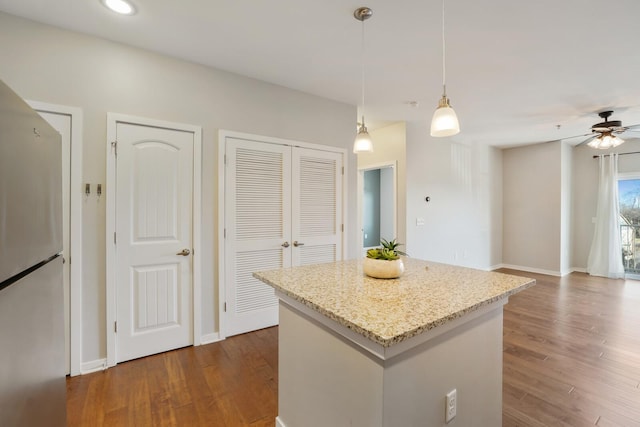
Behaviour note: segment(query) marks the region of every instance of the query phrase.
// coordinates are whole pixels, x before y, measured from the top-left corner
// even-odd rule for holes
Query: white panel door
[[[117,123],[116,208],[117,318],[117,362],[124,361],[193,344],[192,269],[192,222],[194,133],[123,123]]]
[[[292,234],[293,238],[292,265],[296,266],[332,262],[342,259],[342,170],[342,154],[297,147],[293,147],[292,156],[293,174],[292,189]]]
[[[252,276],[252,272],[291,266],[291,147],[232,138],[226,138],[225,195],[225,288],[226,292],[225,335],[229,336],[275,325],[278,321],[278,302],[273,289]]]

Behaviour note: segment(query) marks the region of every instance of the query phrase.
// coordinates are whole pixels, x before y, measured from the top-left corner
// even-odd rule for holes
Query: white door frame
[[[357,242],[358,254],[363,255],[364,248],[363,241],[363,225],[362,220],[363,210],[362,206],[363,202],[364,186],[364,172],[366,171],[387,168],[393,168],[393,178],[394,198],[393,202],[394,222],[394,238],[397,238],[398,226],[398,215],[397,202],[398,196],[397,173],[398,166],[396,161],[383,162],[365,166],[358,168],[357,181],[357,216],[358,244]],[[400,242],[404,244],[406,242]]]
[[[226,138],[234,138],[265,143],[294,146],[319,150],[341,153],[343,157],[343,165],[344,171],[342,183],[342,217],[344,226],[341,243],[342,247],[342,259],[344,259],[347,253],[348,218],[346,209],[348,197],[348,161],[347,150],[343,148],[303,142],[220,129],[218,135],[218,225],[217,229],[218,247],[218,314],[219,340],[226,339],[226,328],[224,315],[226,290],[225,275],[225,199],[226,181],[225,165],[226,159]]]
[[[193,293],[192,297],[193,315],[193,340],[194,346],[201,345],[201,205],[202,157],[202,131],[200,126],[165,121],[139,117],[130,115],[107,112],[107,134],[106,149],[107,153],[106,204],[106,314],[107,359],[107,367],[116,366],[116,343],[115,322],[117,318],[117,280],[116,246],[114,242],[114,234],[116,230],[116,165],[115,152],[111,143],[116,140],[117,123],[122,123],[190,132],[194,134],[193,165],[193,204],[192,208],[193,222],[192,230],[193,246]]]
[[[81,375],[82,353],[82,255],[82,196],[82,150],[83,146],[82,133],[83,114],[80,108],[34,101],[26,101],[35,111],[70,116],[71,124],[70,195],[70,222],[69,235],[70,247],[69,255],[70,269],[70,299],[69,312],[70,331],[69,354],[70,376]]]

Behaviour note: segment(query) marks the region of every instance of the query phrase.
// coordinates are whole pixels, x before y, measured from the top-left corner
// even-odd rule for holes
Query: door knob
[[[293,244],[295,247],[303,246],[304,244],[304,243],[296,241],[294,241]]]
[[[179,252],[175,255],[185,256],[189,256],[191,252],[189,249],[186,248]]]
[[[286,240],[281,246],[285,248],[288,248],[290,246],[288,242]]]

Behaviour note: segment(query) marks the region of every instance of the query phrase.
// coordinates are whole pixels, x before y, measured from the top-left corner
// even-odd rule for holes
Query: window
[[[619,218],[623,261],[626,273],[640,276],[640,174],[635,175],[622,175],[618,181],[619,203],[620,216]]]

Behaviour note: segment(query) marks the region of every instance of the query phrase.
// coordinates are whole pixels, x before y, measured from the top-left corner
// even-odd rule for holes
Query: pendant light
[[[445,60],[446,56],[445,33],[445,0],[442,0],[442,70],[443,92],[442,98],[439,101],[438,106],[432,118],[430,133],[432,137],[444,137],[458,134],[460,130],[458,119],[456,114],[450,104],[446,94],[446,64]]]
[[[361,81],[362,107],[362,119],[354,142],[353,151],[354,153],[373,152],[373,143],[365,125],[364,110],[365,101],[364,66],[365,39],[364,22],[372,16],[373,11],[367,7],[360,7],[354,11],[354,17],[358,20],[362,22],[362,30],[361,63]]]

